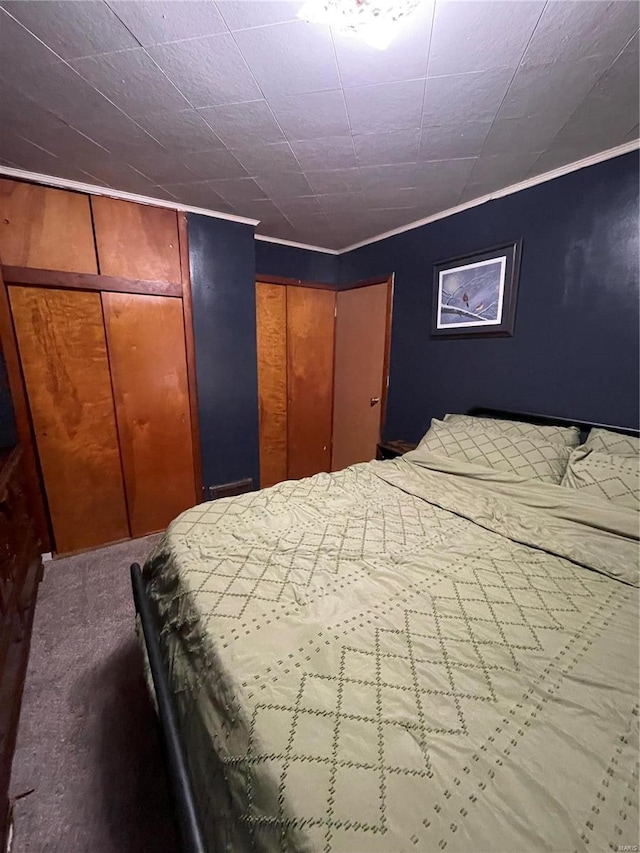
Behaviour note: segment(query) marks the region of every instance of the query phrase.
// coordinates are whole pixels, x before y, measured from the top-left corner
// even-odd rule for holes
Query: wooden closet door
[[[335,295],[332,291],[305,287],[287,286],[287,349],[288,383],[288,476],[295,479],[330,470],[331,460]]]
[[[128,538],[129,531],[100,297],[98,293],[29,287],[9,286],[9,295],[57,551],[66,553]]]
[[[260,486],[265,488],[287,479],[288,471],[287,432],[287,347],[286,342],[287,330],[287,287],[258,281],[256,288],[257,355],[258,363],[259,425],[260,467]]]
[[[342,470],[350,465],[375,459],[381,428],[382,404],[386,383],[385,360],[388,314],[389,284],[381,283],[338,292],[337,299],[334,394],[332,471]]]
[[[131,532],[133,537],[164,529],[179,513],[195,504],[196,500],[182,300],[171,297],[105,292],[102,296],[113,385]]]

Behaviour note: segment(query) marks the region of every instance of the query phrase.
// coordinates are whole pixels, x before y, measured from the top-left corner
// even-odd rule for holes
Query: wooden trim
[[[311,288],[337,291],[341,289],[339,285],[330,283],[316,282],[278,276],[272,276],[256,274],[256,283],[272,284],[286,286],[306,287]]]
[[[393,307],[394,281],[394,273],[386,279],[388,287],[387,296],[387,314],[385,338],[385,345],[383,375],[384,380],[381,404],[380,429],[380,441],[383,441],[383,435],[386,423],[390,364],[391,338]],[[379,280],[373,283],[381,283],[385,281],[384,278],[382,282]]]
[[[31,420],[31,416],[7,291],[0,267],[0,341],[5,362],[14,415],[17,438],[22,450],[29,504],[34,521],[37,535],[43,551],[53,551],[53,542],[38,454]]]
[[[185,213],[178,213],[178,232],[182,286],[182,296],[188,382],[195,486],[196,492],[196,503],[203,502],[202,456],[199,423],[195,343],[193,325],[193,311],[189,259],[187,218]]]
[[[162,281],[149,281],[107,276],[95,274],[69,272],[10,266],[2,266],[2,274],[7,284],[19,284],[25,286],[34,286],[95,291],[108,291],[179,297],[183,296],[182,284],[178,283]]]

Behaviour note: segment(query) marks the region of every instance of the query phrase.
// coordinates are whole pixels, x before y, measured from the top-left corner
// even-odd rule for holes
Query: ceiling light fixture
[[[306,0],[297,16],[310,23],[327,24],[341,34],[359,37],[368,44],[381,50],[385,49],[395,37],[409,15],[415,11],[422,0]]]

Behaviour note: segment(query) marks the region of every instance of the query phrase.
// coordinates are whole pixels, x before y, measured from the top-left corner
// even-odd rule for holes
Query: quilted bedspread
[[[526,482],[517,476],[417,452],[398,460],[370,463],[191,508],[174,521],[145,567],[145,577],[161,626],[161,644],[175,695],[204,830],[211,850],[394,853],[413,851],[604,851],[638,843],[638,512],[552,485]]]

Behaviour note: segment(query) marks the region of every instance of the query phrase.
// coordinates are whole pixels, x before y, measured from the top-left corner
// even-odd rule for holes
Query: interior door
[[[129,530],[101,305],[99,293],[44,288],[9,286],[9,294],[36,441],[57,551],[70,552],[128,538]]]
[[[259,420],[260,470],[260,487],[265,488],[287,479],[288,473],[287,428],[287,298],[287,287],[257,281],[256,287],[257,354],[258,368]]]
[[[288,476],[294,480],[331,469],[332,398],[334,344],[335,296],[334,291],[300,286],[287,286],[288,436]]]
[[[196,504],[196,497],[182,302],[179,298],[148,295],[105,292],[102,296],[125,484],[132,537],[164,529],[180,512]]]
[[[337,292],[337,307],[334,385],[332,470],[336,471],[356,463],[374,460],[381,430],[382,406],[386,388],[386,362],[389,282]]]

